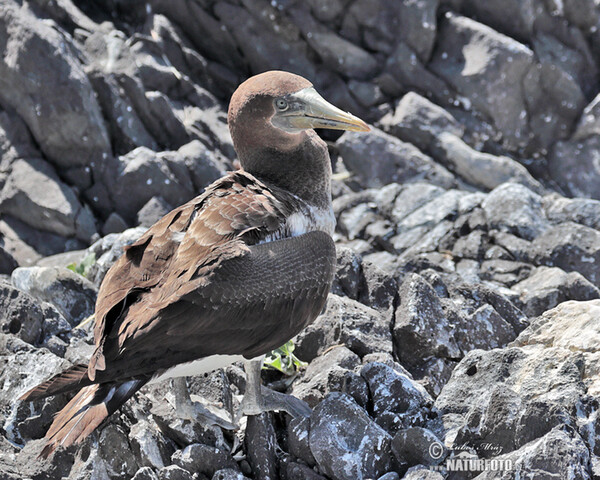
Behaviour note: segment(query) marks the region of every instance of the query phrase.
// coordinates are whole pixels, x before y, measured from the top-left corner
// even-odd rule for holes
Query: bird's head
[[[264,150],[272,148],[281,151],[291,150],[296,147],[304,140],[306,131],[316,128],[357,131],[368,131],[369,127],[361,119],[334,106],[321,97],[310,82],[301,76],[281,71],[270,71],[252,77],[240,85],[233,95],[229,107],[228,122],[234,145],[242,163],[246,152],[258,149]]]

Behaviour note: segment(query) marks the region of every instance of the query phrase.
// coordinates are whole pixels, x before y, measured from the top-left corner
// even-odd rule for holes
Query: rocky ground
[[[600,479],[600,268],[600,103],[598,69],[600,65],[600,7],[596,0],[226,0],[0,0],[0,479],[240,480],[485,479]],[[326,311],[295,340],[295,353],[309,364],[295,379],[265,371],[264,381],[306,400],[314,408],[311,418],[299,421],[278,413],[249,418],[237,434],[176,419],[168,384],[146,387],[82,445],[58,452],[49,462],[35,460],[53,414],[68,401],[66,395],[22,405],[15,399],[33,385],[91,354],[90,326],[73,328],[92,313],[99,282],[123,249],[165,212],[200,193],[206,185],[236,165],[226,123],[227,98],[248,75],[277,67],[310,78],[325,98],[371,122],[371,133],[327,137],[337,177],[334,183],[338,272]],[[235,410],[245,385],[240,367],[188,380],[194,396],[225,417]],[[464,459],[491,460],[514,470],[456,469]],[[85,277],[64,267],[75,262]]]

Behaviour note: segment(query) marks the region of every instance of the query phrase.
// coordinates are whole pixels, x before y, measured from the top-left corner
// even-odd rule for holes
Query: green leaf
[[[307,363],[300,360],[293,353],[295,346],[292,340],[272,351],[265,357],[264,368],[271,368],[279,371],[286,375],[291,376],[295,374],[299,370],[307,366]]]
[[[96,257],[94,253],[89,253],[79,264],[73,263],[69,264],[66,268],[82,276],[87,277],[90,268],[96,261]]]

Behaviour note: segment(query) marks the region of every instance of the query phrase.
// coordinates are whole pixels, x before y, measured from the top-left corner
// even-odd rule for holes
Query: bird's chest
[[[306,206],[295,211],[287,217],[278,230],[266,236],[260,243],[264,243],[281,239],[299,236],[314,231],[322,231],[332,235],[335,229],[336,221],[332,206],[325,208],[319,208],[310,206]]]

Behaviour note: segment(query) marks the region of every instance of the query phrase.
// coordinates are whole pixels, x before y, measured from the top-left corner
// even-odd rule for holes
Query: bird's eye
[[[285,111],[288,107],[288,103],[285,99],[281,98],[278,98],[275,102],[277,109],[281,111]]]

